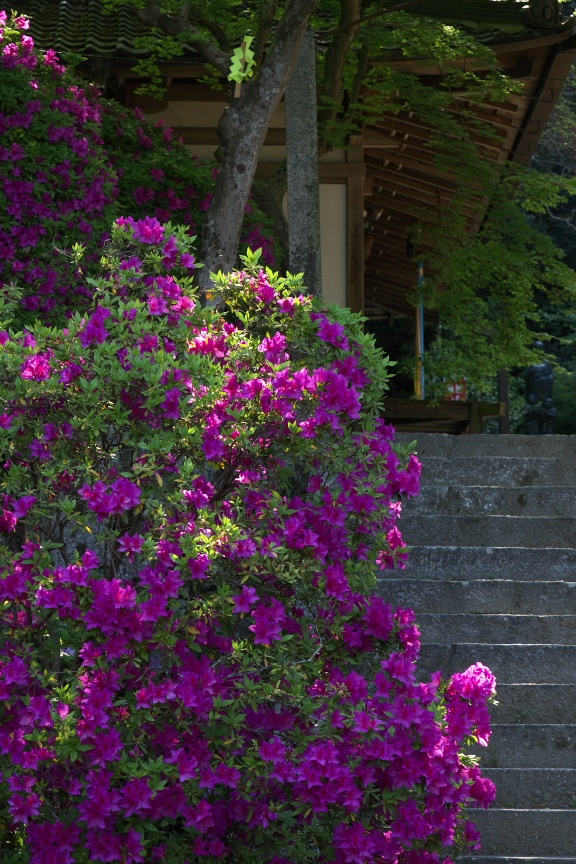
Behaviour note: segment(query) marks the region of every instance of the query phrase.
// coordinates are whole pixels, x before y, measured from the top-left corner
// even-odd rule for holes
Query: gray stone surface
[[[562,435],[546,436],[508,435],[468,435],[460,436],[432,433],[397,433],[396,440],[404,445],[416,441],[416,450],[419,456],[424,458],[432,456],[457,457],[480,457],[495,456],[529,458],[562,458],[575,460],[576,456],[576,435],[566,436]]]
[[[465,855],[457,857],[458,864],[576,864],[576,858],[572,857],[539,857],[517,856],[504,856],[475,854],[473,855]]]
[[[483,768],[498,786],[496,805],[487,811],[469,811],[482,830],[483,853],[458,859],[470,864],[576,864],[576,568],[576,436],[460,436],[422,435],[417,446],[423,459],[422,496],[406,503],[401,528],[405,541],[414,546],[406,570],[378,573],[378,592],[393,604],[416,609],[423,642],[420,670],[422,678],[441,668],[446,677],[479,661],[490,667],[498,679],[496,703],[490,706],[494,733],[488,748],[475,747]],[[406,442],[417,436],[398,436]]]
[[[477,746],[472,751],[482,757],[482,764],[487,767],[496,768],[517,768],[520,764],[523,768],[576,769],[576,725],[551,723],[547,724],[494,724],[489,749]]]
[[[418,620],[423,643],[438,643],[449,639],[455,642],[486,642],[499,644],[528,643],[537,643],[571,645],[576,644],[576,615],[538,615],[472,614],[468,613],[452,614],[425,614],[419,613]]]
[[[495,456],[485,457],[465,457],[455,456],[450,458],[438,457],[428,457],[423,461],[422,484],[428,486],[464,485],[469,486],[480,485],[510,487],[519,487],[553,485],[563,487],[576,485],[576,461],[553,457],[533,458]]]
[[[478,809],[469,811],[469,818],[476,822],[482,833],[482,851],[493,855],[516,856],[530,856],[536,854],[543,856],[576,856],[576,809],[501,809],[491,808],[486,811]]]
[[[497,486],[464,486],[454,485],[437,487],[423,486],[420,495],[409,503],[409,514],[444,515],[465,515],[470,514],[542,517],[576,517],[576,487],[539,486],[516,488],[504,488]]]
[[[568,684],[535,684],[531,683],[515,684],[509,684],[498,682],[497,703],[490,706],[490,713],[495,723],[524,723],[528,721],[534,723],[549,723],[552,717],[556,723],[569,724],[576,722],[576,685]]]
[[[576,519],[568,517],[533,517],[477,515],[414,515],[407,513],[402,519],[401,529],[404,541],[410,546],[414,544],[422,544],[433,538],[435,545],[487,546],[491,545],[521,547],[576,547]]]
[[[382,579],[378,585],[378,593],[392,604],[407,606],[419,613],[487,613],[534,614],[576,614],[576,583],[559,581],[551,582],[528,582],[520,583],[513,580],[481,579],[460,580],[456,581],[421,580],[414,579]]]
[[[509,808],[538,808],[554,806],[564,808],[576,806],[576,769],[566,768],[487,768],[482,772],[496,784],[497,790],[496,807]]]
[[[496,676],[499,683],[551,683],[572,684],[576,683],[576,646],[527,644],[523,645],[507,645],[476,643],[458,643],[450,645],[442,644],[422,645],[420,665],[420,672],[423,678],[441,669],[447,676],[462,671],[479,661],[489,667]]]
[[[455,546],[415,545],[411,547],[410,556],[406,567],[403,571],[395,570],[381,571],[378,576],[381,580],[403,576],[431,579],[460,579],[491,578],[510,579],[522,581],[555,580],[561,579],[576,582],[576,549],[566,548],[539,548],[484,546]]]

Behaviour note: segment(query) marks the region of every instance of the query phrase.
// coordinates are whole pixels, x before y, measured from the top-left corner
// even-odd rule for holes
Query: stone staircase
[[[470,814],[482,830],[482,852],[467,859],[469,864],[576,864],[576,436],[450,435],[413,433],[397,435],[405,444],[418,438],[417,451],[423,463],[421,496],[405,506],[400,526],[405,540],[413,550],[406,571],[383,571],[380,591],[390,602],[416,609],[423,640],[421,667],[424,675],[440,669],[449,675],[479,661],[490,667],[497,676],[499,705],[492,710],[493,734],[489,749],[479,748],[484,770],[498,786],[497,802],[487,811],[474,810]]]

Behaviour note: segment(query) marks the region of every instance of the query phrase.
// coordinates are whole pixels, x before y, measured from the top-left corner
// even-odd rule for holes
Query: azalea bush
[[[419,633],[411,610],[390,608],[376,586],[375,571],[403,565],[408,554],[397,525],[402,499],[418,494],[420,464],[380,418],[388,364],[353,314],[305,296],[298,277],[283,278],[261,267],[259,253],[246,256],[242,270],[217,279],[224,303],[216,309],[200,309],[192,287],[195,259],[187,229],[162,225],[154,218],[117,220],[103,258],[103,273],[89,285],[95,296],[90,312],[73,314],[66,328],[11,329],[15,289],[4,290],[0,347],[0,628],[0,842],[3,864],[70,864],[74,862],[237,862],[273,864],[396,862],[434,864],[463,849],[478,848],[478,834],[463,807],[490,804],[495,790],[465,750],[471,740],[486,744],[490,734],[486,702],[494,693],[494,676],[479,664],[452,678],[417,683]]]
[[[140,110],[128,111],[113,101],[102,99],[97,88],[84,83],[65,70],[54,51],[37,52],[28,33],[28,19],[0,12],[0,266],[0,285],[16,280],[24,287],[19,316],[24,325],[40,315],[46,321],[60,321],[75,308],[85,308],[92,296],[91,286],[79,279],[72,252],[76,243],[85,247],[84,270],[91,277],[98,270],[101,246],[109,237],[110,223],[119,215],[142,217],[153,215],[162,220],[187,226],[190,235],[198,234],[204,213],[210,208],[216,170],[213,164],[198,161],[180,141],[174,141],[171,129],[147,120]],[[239,249],[263,247],[266,262],[274,265],[278,252],[269,223],[253,202],[249,202]]]

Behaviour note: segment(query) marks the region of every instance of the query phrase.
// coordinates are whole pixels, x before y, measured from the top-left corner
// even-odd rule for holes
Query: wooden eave
[[[364,310],[368,317],[380,317],[384,309],[394,315],[414,315],[413,299],[417,280],[417,265],[407,255],[407,241],[414,227],[420,222],[434,223],[458,193],[458,180],[452,171],[437,166],[433,151],[427,144],[436,131],[413,113],[401,112],[384,116],[369,127],[372,133],[397,143],[397,147],[382,149],[364,146],[367,181],[371,182],[372,194],[365,201],[366,212],[365,229]],[[576,54],[575,20],[571,19],[560,31],[545,37],[494,45],[492,49],[497,59],[497,67],[507,72],[516,70],[515,78],[522,84],[522,93],[512,95],[502,104],[473,105],[456,95],[457,101],[489,125],[494,137],[474,132],[472,136],[486,158],[496,166],[508,160],[527,166],[555,106]],[[430,62],[388,57],[387,61],[395,70],[415,74],[423,80],[439,74],[440,70]],[[477,231],[488,203],[476,197],[463,209],[468,231]],[[421,257],[425,260],[432,249],[420,248]]]

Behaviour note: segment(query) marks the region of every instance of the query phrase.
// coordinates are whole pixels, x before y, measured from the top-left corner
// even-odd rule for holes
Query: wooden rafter
[[[372,178],[372,194],[367,210],[366,236],[370,238],[370,253],[365,263],[366,314],[382,315],[381,309],[392,310],[395,314],[414,315],[413,297],[416,278],[414,262],[409,259],[406,249],[410,231],[418,221],[432,223],[441,218],[442,208],[448,208],[456,195],[461,196],[460,184],[454,171],[438,166],[429,143],[435,132],[425,121],[410,112],[384,114],[377,123],[370,124],[370,131],[400,146],[384,148],[364,147],[364,156],[368,178]],[[503,71],[514,70],[515,77],[523,86],[522,92],[508,97],[505,102],[476,105],[458,97],[450,113],[457,118],[462,110],[471,111],[492,130],[492,135],[484,134],[482,129],[472,129],[470,136],[486,160],[496,166],[509,159],[527,164],[551,112],[576,53],[576,39],[572,39],[571,28],[566,27],[559,33],[525,42],[494,46],[498,64]],[[478,229],[487,201],[483,200],[480,185],[461,206],[470,230]],[[432,83],[432,76],[440,73],[428,64],[388,58],[388,62],[399,71],[412,72],[428,79]],[[425,246],[421,250],[424,256],[434,250]]]

